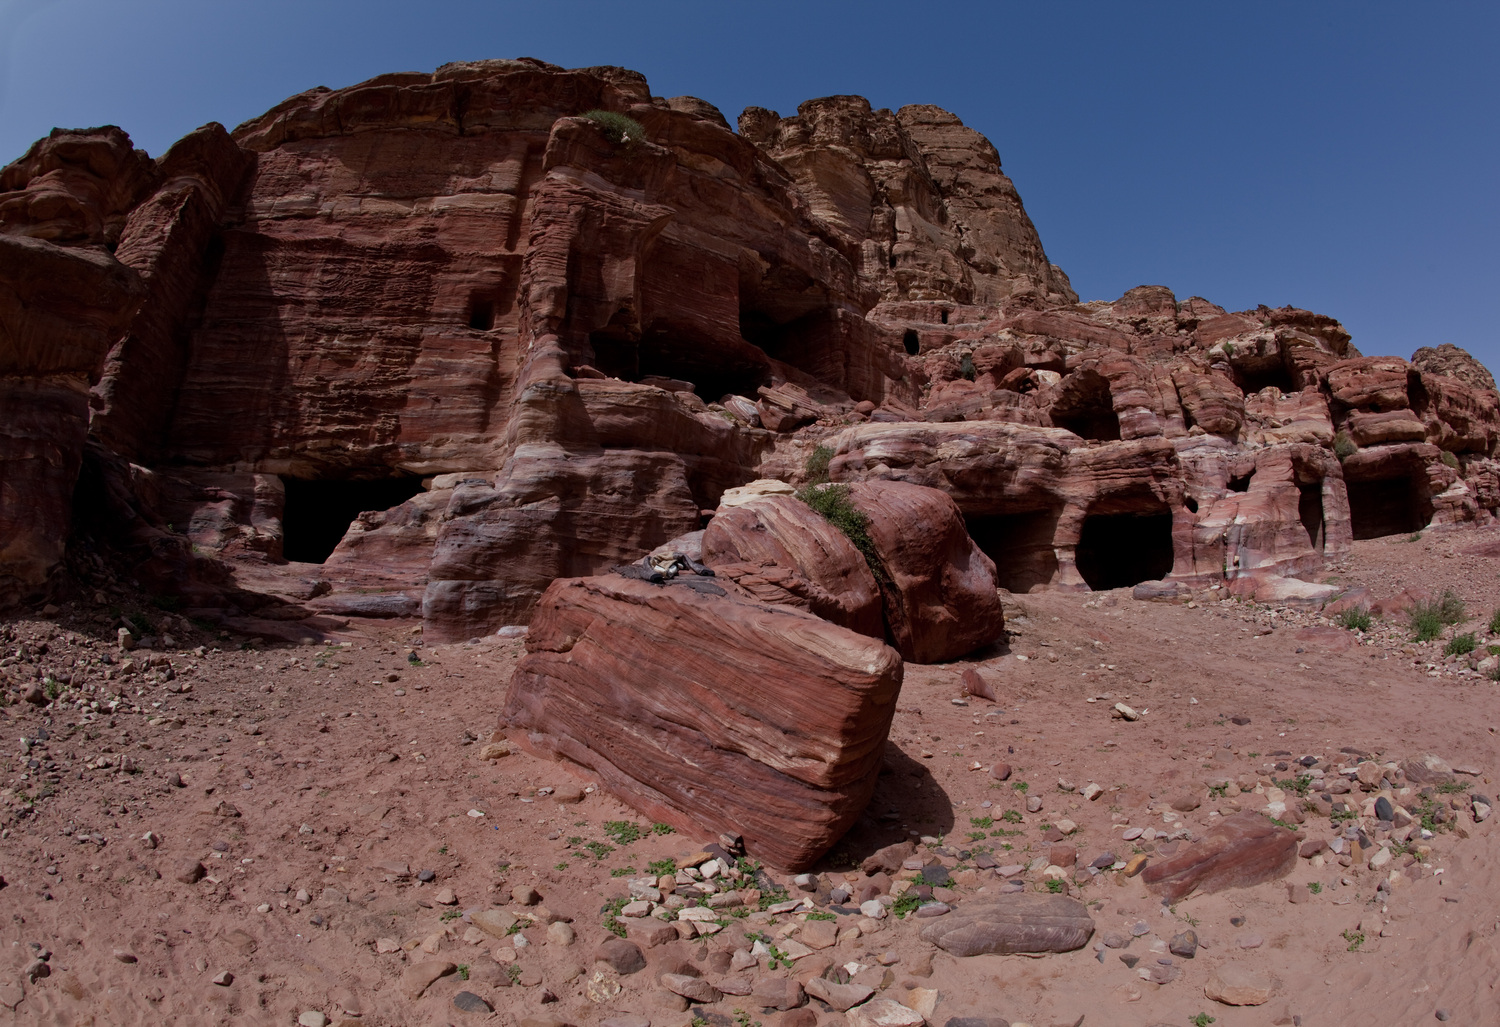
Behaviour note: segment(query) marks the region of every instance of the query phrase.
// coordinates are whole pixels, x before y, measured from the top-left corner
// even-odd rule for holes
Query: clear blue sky
[[[299,0],[0,0],[0,164],[55,126],[120,125],[155,156],[182,134],[211,119],[232,126],[311,86],[341,87],[388,70],[429,70],[450,60],[531,56],[566,66],[618,64],[642,71],[658,95],[694,94],[719,105],[730,121],[749,103],[791,113],[803,99],[835,93],[863,93],[878,107],[928,101],[950,109],[995,142],[1052,259],[1066,270],[1083,299],[1112,298],[1136,284],[1161,284],[1235,308],[1292,303],[1340,318],[1365,352],[1408,355],[1418,346],[1453,341],[1500,368],[1500,339],[1490,307],[1500,293],[1500,3],[1454,3],[840,2],[668,2]]]

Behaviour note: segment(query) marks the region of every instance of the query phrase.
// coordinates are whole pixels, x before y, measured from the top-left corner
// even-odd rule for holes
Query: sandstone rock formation
[[[1172,903],[1196,891],[1210,893],[1232,887],[1247,887],[1284,876],[1297,864],[1297,834],[1274,824],[1257,812],[1243,811],[1224,818],[1206,835],[1169,859],[1149,865],[1141,876],[1147,887]]]
[[[993,146],[950,113],[919,104],[892,113],[847,95],[808,101],[790,118],[750,107],[735,130],[703,100],[653,97],[641,75],[618,68],[571,69],[519,59],[458,64],[297,95],[233,131],[206,125],[152,161],[115,128],[54,133],[0,173],[0,576],[6,601],[44,592],[63,552],[76,495],[113,495],[128,560],[152,564],[141,580],[189,585],[195,615],[228,621],[421,614],[430,639],[462,639],[527,619],[554,578],[597,574],[705,525],[725,490],[765,476],[799,483],[814,444],[832,448],[831,479],[863,487],[899,481],[943,490],[1004,588],[1106,588],[1157,579],[1238,581],[1242,590],[1336,566],[1354,539],[1493,517],[1500,506],[1500,400],[1485,369],[1448,344],[1403,359],[1361,356],[1337,320],[1293,307],[1236,312],[1153,285],[1083,304],[1045,251]],[[830,564],[832,591],[795,548],[740,556],[804,574],[746,585],[855,625],[869,584]],[[623,113],[642,128],[621,138],[588,114]],[[958,648],[901,643],[910,656],[935,660]]]
[[[990,902],[968,903],[922,930],[922,937],[956,956],[1021,953],[1066,952],[1081,948],[1093,934],[1094,924],[1086,904],[1068,896],[1030,893],[1004,895]]]
[[[527,637],[528,655],[516,669],[502,721],[535,750],[588,767],[615,794],[658,821],[709,833],[739,833],[749,851],[775,865],[796,869],[813,863],[861,814],[875,786],[902,676],[901,658],[882,643],[786,605],[766,604],[715,578],[690,577],[662,585],[611,575],[558,580],[544,593]]]

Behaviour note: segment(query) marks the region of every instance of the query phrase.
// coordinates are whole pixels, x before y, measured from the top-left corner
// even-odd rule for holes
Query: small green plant
[[[438,853],[441,855],[446,855],[449,850],[448,846],[445,844],[439,848]]]
[[[1330,812],[1330,821],[1335,824],[1346,822],[1354,819],[1358,815],[1354,810],[1348,809],[1342,810],[1334,810]]]
[[[1023,781],[1018,781],[1012,784],[1013,789],[1024,794],[1028,791],[1029,786],[1027,782]]]
[[[1437,599],[1420,601],[1413,606],[1409,615],[1409,625],[1414,635],[1414,640],[1419,642],[1433,640],[1440,636],[1444,626],[1460,623],[1464,618],[1464,602],[1451,590],[1447,590]]]
[[[1310,893],[1316,895],[1322,893],[1322,886],[1321,882],[1315,881],[1308,882],[1307,887]]]
[[[633,843],[641,837],[639,825],[629,821],[607,821],[603,826],[603,831],[621,845],[628,845]]]
[[[980,841],[987,837],[986,831],[976,831],[974,832],[970,832],[966,835],[969,841]]]
[[[647,871],[652,875],[657,877],[674,874],[677,868],[674,859],[668,858],[659,860],[648,863]]]
[[[596,124],[610,141],[617,144],[629,144],[645,140],[646,134],[642,124],[628,116],[617,112],[595,109],[587,112],[582,116]]]
[[[971,826],[987,829],[993,825],[993,818],[989,816],[983,816],[981,817],[970,817]]]
[[[712,1027],[711,1023],[703,1016],[695,1013],[690,1022],[691,1027]]]
[[[804,465],[804,471],[807,481],[811,485],[823,484],[829,481],[829,466],[834,455],[834,450],[826,445],[818,444],[813,449],[806,459]]]
[[[570,836],[567,840],[567,845],[570,847],[578,846],[583,842],[583,838],[580,836]]]
[[[1300,830],[1300,825],[1291,821],[1274,818],[1269,818],[1271,823],[1278,826],[1294,832]]]
[[[1311,776],[1304,774],[1290,780],[1277,780],[1273,778],[1273,783],[1284,790],[1294,792],[1300,797],[1304,797],[1308,794],[1312,781]]]
[[[1465,633],[1452,637],[1446,645],[1444,651],[1445,656],[1467,655],[1475,650],[1476,640],[1474,633]]]
[[[461,980],[466,980],[466,981],[470,979],[470,964],[458,964],[456,970]]]
[[[1453,469],[1458,469],[1460,465],[1458,458],[1453,452],[1445,451],[1440,454],[1440,459],[1443,464]]]
[[[1046,888],[1049,893],[1056,894],[1062,893],[1065,887],[1064,882],[1056,879],[1049,879],[1045,884]]]
[[[1347,431],[1341,430],[1334,437],[1334,453],[1341,463],[1358,452],[1359,448]]]
[[[559,870],[566,870],[569,866],[568,862],[566,861],[555,864],[554,869]]]
[[[971,382],[976,380],[977,370],[971,356],[966,354],[960,361],[959,372],[962,377]]]
[[[522,973],[521,968],[516,964],[512,963],[507,966],[505,972],[510,979],[513,985],[519,984]],[[622,925],[618,931],[619,937],[624,937],[624,929]]]
[[[818,911],[807,914],[807,920],[819,920],[832,921],[836,919],[835,914]]]
[[[823,484],[804,487],[795,493],[796,497],[821,515],[844,534],[861,554],[878,581],[886,582],[887,576],[868,531],[869,518],[850,501],[850,486],[843,484]]]
[[[652,835],[664,836],[675,833],[675,829],[670,825],[662,823],[653,823],[651,830]]]
[[[1461,782],[1457,781],[1448,781],[1439,783],[1435,786],[1435,790],[1441,794],[1458,794],[1467,791],[1467,786]]]
[[[1210,786],[1209,790],[1211,798],[1222,798],[1226,797],[1227,788],[1227,784],[1222,783]]]
[[[1342,932],[1342,936],[1347,943],[1347,951],[1352,952],[1357,952],[1366,940],[1365,934],[1361,931],[1347,929]]]
[[[615,851],[615,847],[603,842],[597,841],[590,841],[582,847],[590,852],[596,861],[602,860],[609,854]]]
[[[453,909],[443,911],[440,915],[440,921],[447,922],[456,919],[463,915],[461,910]]]
[[[1195,1027],[1205,1027],[1216,1022],[1216,1019],[1205,1012],[1201,1012],[1190,1019],[1190,1023]]]
[[[627,867],[612,868],[609,875],[613,878],[633,876],[637,873],[636,869],[632,866],[625,866]]]
[[[1368,609],[1363,606],[1342,611],[1335,619],[1340,626],[1348,630],[1361,632],[1368,631],[1372,624],[1372,618]]]
[[[1001,819],[1007,823],[1018,824],[1023,823],[1023,816],[1018,809],[1008,809],[1001,814]]]
[[[603,915],[603,921],[602,926],[608,931],[623,939],[626,935],[626,927],[618,918],[618,914],[628,902],[628,898],[622,897],[612,900],[606,904],[601,911]],[[510,968],[516,968],[513,963]]]
[[[1492,635],[1500,634],[1500,607],[1493,611],[1487,627],[1488,632]]]
[[[61,694],[63,687],[55,678],[48,676],[44,681],[43,691],[46,696],[49,700],[54,700]]]
[[[1423,536],[1423,534],[1420,530],[1411,534],[1405,541],[1408,543],[1415,543],[1421,540]]]
[[[897,899],[891,909],[891,915],[903,919],[917,909],[922,902],[917,896],[908,892]]]
[[[749,1014],[743,1010],[736,1008],[734,1011],[734,1021],[735,1027],[761,1027],[760,1021],[752,1021]]]

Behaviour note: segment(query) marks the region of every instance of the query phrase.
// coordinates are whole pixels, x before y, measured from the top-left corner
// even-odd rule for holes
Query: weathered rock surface
[[[1297,837],[1292,831],[1277,826],[1258,813],[1243,811],[1223,818],[1204,836],[1170,858],[1150,864],[1140,876],[1147,887],[1169,901],[1174,902],[1196,891],[1210,893],[1233,887],[1247,887],[1282,877],[1295,867],[1297,858]]]
[[[1204,987],[1204,996],[1227,1005],[1242,1006],[1261,1005],[1269,1001],[1273,991],[1274,983],[1268,975],[1240,964],[1228,963],[1217,968],[1210,976]]]
[[[720,510],[703,535],[703,561],[720,575],[729,578],[761,601],[802,608],[853,631],[876,638],[883,637],[880,589],[864,558],[841,531],[801,501],[789,496],[767,496]]]
[[[806,867],[843,833],[864,808],[874,788],[901,678],[901,659],[882,643],[789,607],[764,604],[706,578],[683,578],[664,586],[613,576],[558,580],[545,595],[527,637],[528,655],[515,671],[503,719],[532,748],[591,768],[611,791],[655,819],[710,834],[740,834],[748,851],[778,866]]]
[[[996,590],[994,564],[969,537],[961,514],[952,499],[942,491],[902,482],[872,481],[852,486],[848,497],[852,506],[868,517],[867,531],[882,572],[880,584],[887,631],[894,647],[907,659],[923,663],[940,662],[961,656],[1004,635],[1003,613]]]
[[[959,957],[990,953],[1049,952],[1066,952],[1082,947],[1093,933],[1094,924],[1084,904],[1067,896],[1019,893],[986,902],[970,901],[923,929],[922,938]]]

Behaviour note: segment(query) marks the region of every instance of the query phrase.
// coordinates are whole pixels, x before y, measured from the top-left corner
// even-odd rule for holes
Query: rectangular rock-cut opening
[[[1171,573],[1174,562],[1171,512],[1164,507],[1141,512],[1090,514],[1085,518],[1075,552],[1076,567],[1090,588],[1096,591],[1133,586],[1144,581],[1159,580]]]
[[[1235,374],[1239,385],[1243,393],[1248,396],[1274,385],[1282,394],[1291,394],[1300,390],[1290,373],[1280,361],[1266,363],[1254,369],[1235,368]]]
[[[474,330],[489,331],[493,329],[495,320],[495,305],[493,301],[480,299],[474,299],[471,304],[469,320],[469,327]]]
[[[1377,538],[1420,531],[1429,524],[1433,511],[1424,481],[1420,487],[1409,474],[1393,477],[1346,482],[1353,538],[1357,540]]]
[[[1025,593],[1034,588],[1050,584],[1056,580],[1058,565],[1054,544],[1054,537],[1061,510],[1057,508],[989,516],[971,515],[965,517],[968,532],[977,546],[995,562],[997,584],[1014,593]]]
[[[283,558],[291,562],[322,563],[327,560],[359,514],[368,511],[383,511],[399,505],[423,491],[421,478],[407,476],[369,480],[304,479],[282,476],[285,500],[282,518],[283,538]]]
[[[1298,482],[1299,496],[1299,518],[1308,535],[1310,544],[1315,551],[1323,552],[1325,540],[1325,524],[1322,500],[1322,481],[1307,483]]]

